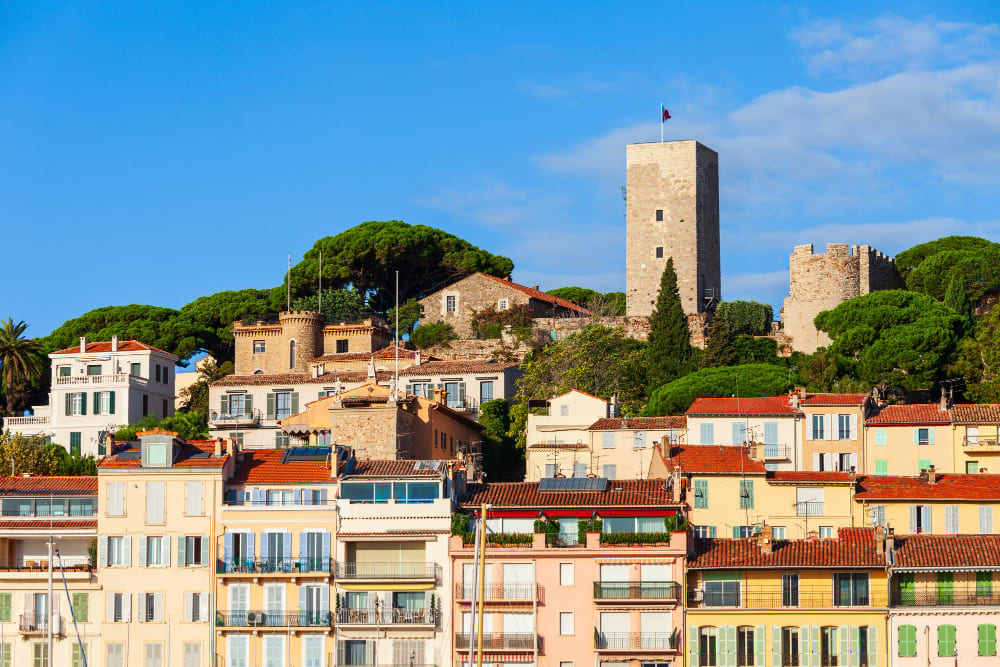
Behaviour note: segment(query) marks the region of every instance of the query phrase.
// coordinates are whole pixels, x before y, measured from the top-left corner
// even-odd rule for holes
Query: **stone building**
[[[790,257],[790,288],[781,311],[784,334],[791,339],[792,349],[810,354],[820,347],[828,345],[832,340],[825,334],[816,330],[813,321],[819,312],[832,309],[841,303],[855,297],[879,290],[900,289],[904,287],[892,258],[867,245],[853,245],[828,243],[826,254],[814,254],[812,244],[796,246]]]
[[[535,287],[528,287],[514,283],[509,280],[481,273],[476,273],[455,282],[440,290],[420,300],[424,314],[423,322],[441,321],[451,324],[460,339],[473,338],[472,319],[476,312],[491,309],[501,311],[523,305],[530,307],[535,319],[574,317],[590,317],[590,311],[570,301],[549,295]]]
[[[681,301],[688,315],[709,311],[721,298],[718,154],[698,142],[691,140],[628,145],[626,151],[627,171],[626,234],[626,311],[629,316],[649,316],[654,309],[662,274],[668,259],[673,258]]]

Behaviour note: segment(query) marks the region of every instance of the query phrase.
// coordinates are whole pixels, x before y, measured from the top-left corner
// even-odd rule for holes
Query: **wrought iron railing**
[[[809,591],[801,590],[797,591],[697,591],[691,590],[688,606],[693,608],[722,607],[750,609],[759,608],[823,608],[846,607],[884,607],[887,603],[887,596],[885,592],[863,591],[855,591],[850,594],[840,594],[832,590]]]
[[[336,578],[379,578],[402,579],[422,579],[437,578],[437,565],[433,563],[414,562],[345,562],[336,564],[335,573]]]
[[[41,614],[37,614],[33,612],[28,612],[21,615],[19,619],[19,628],[20,632],[25,633],[44,632],[48,630],[49,617],[47,613]],[[56,615],[52,617],[52,633],[58,635],[63,633],[63,620],[61,615]]]
[[[338,624],[349,625],[436,625],[439,618],[438,611],[424,608],[411,610],[399,608],[380,609],[368,608],[360,609],[342,608],[336,611],[335,617]]]
[[[656,650],[676,650],[676,633],[648,632],[605,632],[595,631],[595,649],[627,650],[641,650],[645,649]]]
[[[484,586],[484,599],[488,601],[530,601],[541,598],[541,586],[533,583],[512,582],[510,583],[489,583]],[[459,600],[471,600],[477,592],[474,585],[467,581],[465,585],[456,585],[456,595]]]
[[[331,626],[332,614],[328,611],[300,611],[296,612],[247,610],[249,611],[216,611],[216,626],[221,627],[327,627]]]
[[[481,635],[484,650],[501,650],[505,649],[524,650],[529,650],[533,649],[536,636],[534,633],[495,633],[490,632],[476,635],[477,644]],[[470,633],[460,633],[455,636],[455,647],[460,650],[466,650],[470,648]]]
[[[254,574],[307,573],[312,572],[331,573],[333,563],[332,558],[314,557],[285,558],[248,559],[217,559],[216,572],[222,574]]]
[[[680,589],[679,583],[670,581],[658,582],[598,582],[594,581],[594,598],[608,600],[643,600],[647,599],[666,600],[677,600]]]
[[[967,585],[959,584],[938,587],[934,585],[909,588],[896,586],[892,589],[890,598],[892,606],[987,606],[1000,605],[1000,587],[994,586],[991,581],[988,586],[984,583],[977,586],[973,581]]]

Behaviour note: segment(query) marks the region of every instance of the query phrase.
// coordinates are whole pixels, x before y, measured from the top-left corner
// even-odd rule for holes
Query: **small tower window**
[[[294,370],[296,363],[296,343],[294,339],[289,342],[289,368]]]
[[[655,257],[658,258],[662,258],[663,256],[663,247],[656,247],[655,252]]]
[[[659,209],[655,211],[655,220],[658,221],[663,221],[663,209]]]

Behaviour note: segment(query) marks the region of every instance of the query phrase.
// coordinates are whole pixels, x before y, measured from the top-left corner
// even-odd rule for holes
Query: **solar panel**
[[[324,462],[330,455],[332,451],[332,447],[328,446],[297,446],[286,449],[281,463],[310,461],[315,462]]]
[[[123,452],[118,454],[117,458],[121,460],[137,460],[141,459],[141,452],[138,451],[134,452]]]
[[[605,491],[608,480],[602,477],[585,477],[583,478],[544,478],[539,481],[539,491]]]
[[[414,467],[415,470],[438,470],[440,466],[440,461],[428,460],[419,460],[415,462]]]

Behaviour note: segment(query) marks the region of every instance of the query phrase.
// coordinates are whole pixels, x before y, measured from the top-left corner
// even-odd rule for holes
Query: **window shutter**
[[[868,663],[866,664],[873,666],[878,664],[878,635],[877,626],[872,626],[862,627],[861,632],[867,631],[867,637]]]
[[[186,544],[186,540],[185,536],[178,536],[177,543],[177,564],[182,567],[187,565],[186,554],[185,555]]]
[[[201,562],[202,566],[209,567],[210,549],[210,536],[206,535],[202,536],[201,549]]]
[[[81,415],[87,415],[87,392],[80,392],[81,402]]]
[[[69,417],[72,413],[72,398],[73,394],[68,392],[65,396],[65,415]]]
[[[232,567],[234,536],[232,532],[227,531],[224,535],[224,556],[225,570],[228,571]]]
[[[689,664],[692,665],[699,665],[699,631],[698,626],[691,625],[689,628],[689,639],[688,644]]]
[[[806,667],[809,663],[810,649],[809,651],[810,626],[799,626],[799,665],[802,667]]]
[[[772,665],[778,666],[782,665],[782,630],[781,626],[771,625],[772,641]],[[761,667],[766,663],[760,662]]]
[[[163,536],[161,539],[161,561],[163,567],[170,567],[171,563],[171,553],[170,548],[171,536]]]
[[[817,453],[813,453],[813,471],[819,471],[822,469],[821,460],[821,454]]]
[[[740,536],[740,528],[742,528],[738,525],[734,525],[733,528],[733,538],[739,538]]]
[[[123,548],[123,560],[122,564],[126,567],[131,566],[131,543],[132,539],[131,536],[126,536],[122,538]]]
[[[116,390],[108,392],[110,397],[109,400],[109,414],[113,416],[116,412]]]
[[[993,588],[992,575],[992,571],[980,571],[976,573],[976,595],[980,597],[991,597]]]
[[[929,434],[929,444],[934,446],[935,442],[935,430],[933,427],[929,427],[931,428],[928,428]]]
[[[754,637],[755,641],[756,657],[756,664],[761,666],[765,665],[765,626],[759,624],[755,629],[755,633]]]
[[[849,626],[850,638],[849,648],[850,654],[850,667],[859,667],[860,661],[860,645],[859,632],[867,628],[865,628],[854,625]]]
[[[191,622],[193,618],[193,593],[189,592],[184,592],[184,609],[183,613],[185,622]]]
[[[817,666],[821,665],[821,651],[822,647],[820,634],[821,630],[820,626],[810,626],[811,634],[811,639],[810,644],[813,664]]]
[[[850,656],[849,631],[848,626],[838,626],[839,648],[839,660],[838,665],[842,667],[848,667]]]
[[[220,412],[219,414],[221,420],[224,415],[228,414],[229,410],[228,399],[228,395],[224,394],[220,396]]]
[[[131,622],[131,593],[123,593],[122,596],[123,621],[127,622]]]
[[[289,531],[285,531],[284,535],[283,546],[283,553],[282,555],[285,563],[289,563],[291,559],[291,541],[292,533]]]
[[[146,599],[147,593],[139,593],[137,598],[138,608],[138,622],[143,623],[148,621],[146,613]]]
[[[108,536],[100,536],[98,542],[98,564],[100,567],[104,567],[108,565]]]
[[[96,415],[100,414],[100,409],[101,405],[100,400],[101,396],[101,392],[97,391],[93,391],[93,414]]]
[[[909,524],[910,534],[916,534],[918,526],[917,515],[920,510],[919,506],[911,505],[910,508],[910,517]]]
[[[268,392],[266,395],[266,412],[268,420],[275,420],[275,394],[272,392]]]
[[[924,532],[929,534],[933,533],[932,526],[932,506],[928,505],[922,506],[923,516],[923,524]]]
[[[147,563],[147,555],[146,551],[147,547],[147,538],[143,536],[139,538],[138,543],[138,563],[137,563],[139,567],[145,567]]]
[[[993,532],[993,527],[992,506],[985,505],[979,507],[979,532],[982,534],[989,534]]]
[[[2,592],[0,595],[0,622],[11,622],[12,612],[12,593],[8,592]]]
[[[114,604],[115,594],[110,592],[105,594],[106,600],[106,622],[114,622]]]
[[[209,592],[205,591],[200,594],[199,599],[200,608],[199,609],[199,620],[206,623],[208,619],[209,597]]]
[[[298,408],[299,404],[299,392],[291,392],[291,414],[298,414],[299,410]]]
[[[76,605],[77,608],[75,612],[76,617],[76,621],[89,622],[89,593],[78,593],[78,601]]]
[[[154,622],[162,622],[163,618],[163,592],[158,592],[153,594],[154,610]]]
[[[832,414],[823,415],[824,427],[824,440],[831,440],[835,439],[834,432],[834,422]]]
[[[739,446],[743,444],[743,439],[741,433],[741,424],[737,422],[733,422],[731,425],[731,444],[734,446]]]

